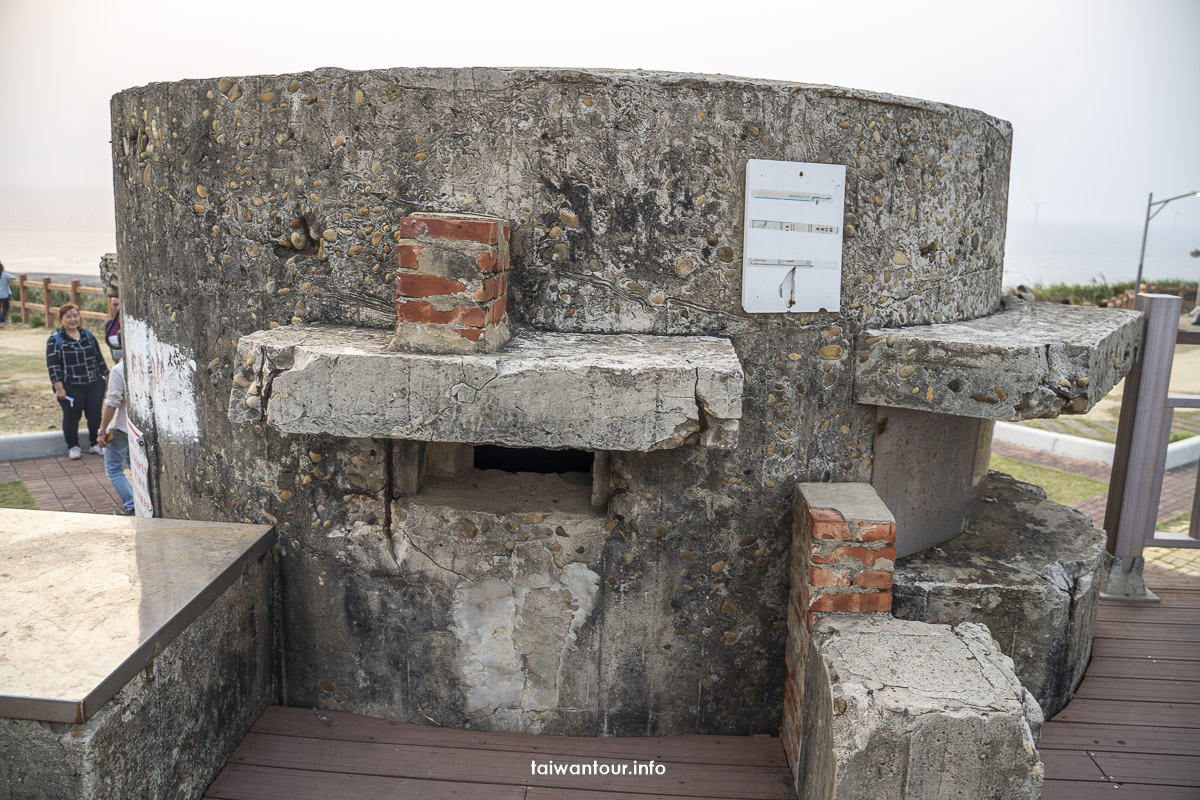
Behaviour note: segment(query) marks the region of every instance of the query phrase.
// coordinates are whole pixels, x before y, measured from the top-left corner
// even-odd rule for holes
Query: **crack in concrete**
[[[441,564],[415,542],[412,537],[408,535],[405,529],[401,528],[396,532],[404,537],[406,542],[415,550],[422,555],[431,563],[440,570],[454,575],[462,579],[468,583],[473,583],[476,579],[458,572]]]

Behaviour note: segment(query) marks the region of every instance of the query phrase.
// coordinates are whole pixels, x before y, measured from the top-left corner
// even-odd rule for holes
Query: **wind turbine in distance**
[[[1040,207],[1051,201],[1042,201],[1032,200],[1035,206],[1035,215],[1034,224],[1036,228],[1038,221],[1038,216],[1040,212]]]

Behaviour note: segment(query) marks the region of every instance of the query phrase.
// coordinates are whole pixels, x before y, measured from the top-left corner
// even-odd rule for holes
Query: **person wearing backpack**
[[[95,337],[80,325],[81,320],[78,307],[72,303],[66,303],[59,310],[59,319],[63,326],[47,339],[46,361],[50,379],[57,399],[63,411],[63,431],[70,459],[78,459],[81,455],[78,428],[81,416],[86,416],[90,446],[88,452],[98,455],[103,453],[97,441],[108,368]]]

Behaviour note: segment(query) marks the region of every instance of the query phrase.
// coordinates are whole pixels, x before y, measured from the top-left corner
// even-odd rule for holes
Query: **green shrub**
[[[1134,287],[1134,281],[1111,283],[1093,282],[1088,284],[1034,284],[1032,289],[1039,302],[1060,303],[1064,298],[1076,305],[1081,305],[1086,302],[1095,305],[1120,295],[1125,291]],[[1195,303],[1197,284],[1196,280],[1188,281],[1177,279],[1152,280],[1143,282],[1148,285],[1157,285],[1173,290],[1181,284],[1188,288],[1185,292],[1185,303]]]

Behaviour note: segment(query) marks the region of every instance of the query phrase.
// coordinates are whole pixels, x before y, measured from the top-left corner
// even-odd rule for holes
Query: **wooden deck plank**
[[[1042,800],[1092,800],[1092,798],[1111,797],[1117,800],[1195,800],[1196,796],[1195,790],[1190,787],[1157,786],[1133,784],[1128,783],[1119,785],[1106,782],[1089,782],[1047,779],[1043,785]]]
[[[1159,588],[1166,589],[1171,588],[1200,590],[1200,578],[1174,570],[1168,569],[1151,564],[1146,564],[1142,573],[1146,584],[1153,592]]]
[[[1148,658],[1116,658],[1093,658],[1087,668],[1087,677],[1130,678],[1141,680],[1182,680],[1195,681],[1200,680],[1200,662],[1194,661]]]
[[[1043,800],[1073,800],[1106,796],[1135,800],[1200,798],[1200,640],[1200,579],[1149,566],[1145,569],[1146,584],[1163,599],[1157,604],[1102,601],[1098,612],[1092,660],[1083,683],[1068,707],[1043,726],[1039,750],[1046,768]],[[1088,762],[1102,771],[1099,780],[1088,768]]]
[[[1200,591],[1192,589],[1171,589],[1159,588],[1154,590],[1155,594],[1160,598],[1159,606],[1170,608],[1200,608]],[[1122,603],[1112,602],[1116,606],[1146,605],[1143,603]],[[1108,600],[1102,605],[1109,605]]]
[[[502,734],[399,723],[345,712],[319,712],[328,721],[324,724],[311,710],[273,706],[265,710],[253,727],[255,733],[325,739],[425,746],[447,746],[472,749],[523,752],[542,759],[563,756],[590,757],[644,762],[648,761],[776,767],[787,768],[787,762],[781,739],[774,737],[677,736],[663,737],[573,737],[527,734]]]
[[[1054,760],[1047,762],[1043,759],[1046,767],[1046,778],[1080,781],[1105,781],[1105,774],[1088,755],[1083,749],[1055,751]]]
[[[1184,607],[1157,605],[1150,607],[1127,604],[1120,605],[1104,603],[1100,606],[1097,616],[1097,622],[1136,622],[1194,624],[1200,623],[1200,610]]]
[[[1200,796],[1200,760],[1190,756],[1131,754],[1116,753],[1101,751],[1089,751],[1091,756],[1106,774],[1109,780],[1116,783],[1134,783],[1154,785],[1194,786]]]
[[[1149,726],[1084,724],[1059,722],[1057,718],[1043,726],[1039,748],[1044,760],[1053,761],[1054,756],[1047,752],[1053,750],[1081,750],[1132,753],[1155,753],[1190,756],[1200,756],[1200,729],[1186,729]]]
[[[249,733],[229,759],[230,763],[355,774],[451,781],[470,775],[472,781],[495,784],[570,789],[579,788],[581,779],[590,777],[629,792],[675,796],[686,795],[709,798],[733,797],[794,800],[790,773],[785,769],[720,765],[666,763],[664,775],[531,775],[531,757],[525,753],[333,740]],[[595,758],[567,756],[553,759],[555,764],[595,767]],[[615,765],[631,770],[635,768],[628,761],[616,760]]]
[[[339,800],[458,800],[525,800],[524,787],[338,773],[230,764],[224,768],[204,796],[213,800],[328,800],[333,797]]]
[[[1183,660],[1195,661],[1200,660],[1200,641],[1168,642],[1151,642],[1098,637],[1093,641],[1093,658],[1118,657],[1134,658],[1147,657],[1162,659]]]
[[[431,781],[364,775],[352,775],[251,766],[231,765],[222,774],[205,795],[206,800],[273,800],[284,797],[294,800],[442,800],[650,800],[658,795],[618,791],[508,786],[474,783]],[[705,798],[677,794],[673,800],[709,800]]]
[[[1072,700],[1065,709],[1055,716],[1053,721],[1107,725],[1127,725],[1178,728],[1196,728],[1198,724],[1197,718],[1200,714],[1194,705],[1188,704],[1156,703],[1149,704],[1127,701],[1081,698]]]
[[[1200,681],[1188,680],[1163,680],[1115,678],[1093,676],[1089,673],[1077,691],[1075,697],[1083,698],[1131,701],[1147,703],[1185,703],[1200,704]],[[1200,711],[1195,711],[1196,715],[1200,717]]]
[[[1186,624],[1142,622],[1097,622],[1095,632],[1096,638],[1114,638],[1129,641],[1200,642],[1200,624]]]

